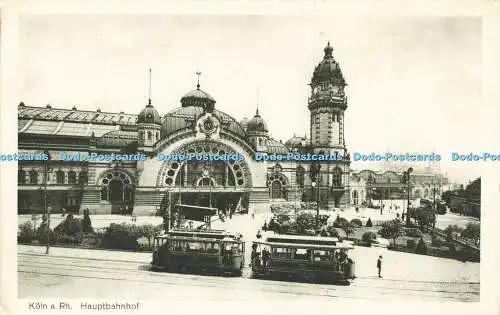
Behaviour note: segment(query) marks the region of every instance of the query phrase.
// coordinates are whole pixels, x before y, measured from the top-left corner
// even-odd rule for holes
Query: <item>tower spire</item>
[[[148,105],[151,105],[151,78],[152,72],[150,67],[149,69],[149,93],[148,91],[149,95],[148,93],[149,96],[148,101]]]
[[[197,89],[201,88],[200,87],[200,75],[203,74],[199,71],[196,72],[197,78]]]
[[[260,92],[258,87],[257,90],[257,100],[256,111],[256,115],[259,115],[259,108],[260,96]]]

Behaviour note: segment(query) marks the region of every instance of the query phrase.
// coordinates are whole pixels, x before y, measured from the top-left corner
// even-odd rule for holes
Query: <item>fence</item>
[[[427,249],[426,254],[420,254],[424,255],[443,258],[456,259],[466,261],[479,262],[480,258],[479,253],[473,253],[465,251],[459,251],[453,252],[448,249],[444,250],[428,246]],[[420,253],[415,253],[414,249],[411,249],[406,246],[402,245],[395,244],[390,244],[388,248],[390,250],[409,253],[416,254]]]

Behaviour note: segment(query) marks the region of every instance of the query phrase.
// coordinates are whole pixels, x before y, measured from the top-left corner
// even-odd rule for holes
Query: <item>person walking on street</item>
[[[381,278],[382,278],[381,274],[382,264],[382,256],[380,255],[377,261],[378,277]]]

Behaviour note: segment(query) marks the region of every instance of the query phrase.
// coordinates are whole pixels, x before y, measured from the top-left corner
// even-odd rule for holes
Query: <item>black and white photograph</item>
[[[1,150],[3,167],[17,168],[17,285],[12,288],[20,299],[106,299],[109,303],[57,304],[60,310],[138,310],[141,299],[168,300],[256,301],[297,300],[319,303],[352,302],[479,302],[481,294],[481,214],[481,163],[499,157],[493,146],[487,151],[478,138],[484,126],[484,112],[481,108],[483,64],[483,26],[480,16],[350,16],[337,14],[335,19],[327,15],[76,14],[22,14],[17,18],[16,104],[5,104],[17,113],[17,151]],[[42,303],[27,308],[45,311],[52,306]]]

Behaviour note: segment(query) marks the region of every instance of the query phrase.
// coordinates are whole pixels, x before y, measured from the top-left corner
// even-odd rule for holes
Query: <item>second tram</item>
[[[254,277],[271,277],[300,278],[307,281],[314,282],[349,283],[349,281],[355,278],[355,263],[348,255],[349,250],[354,249],[352,244],[341,242],[336,238],[311,236],[273,235],[267,237],[262,241],[253,241],[252,248],[251,264]]]

